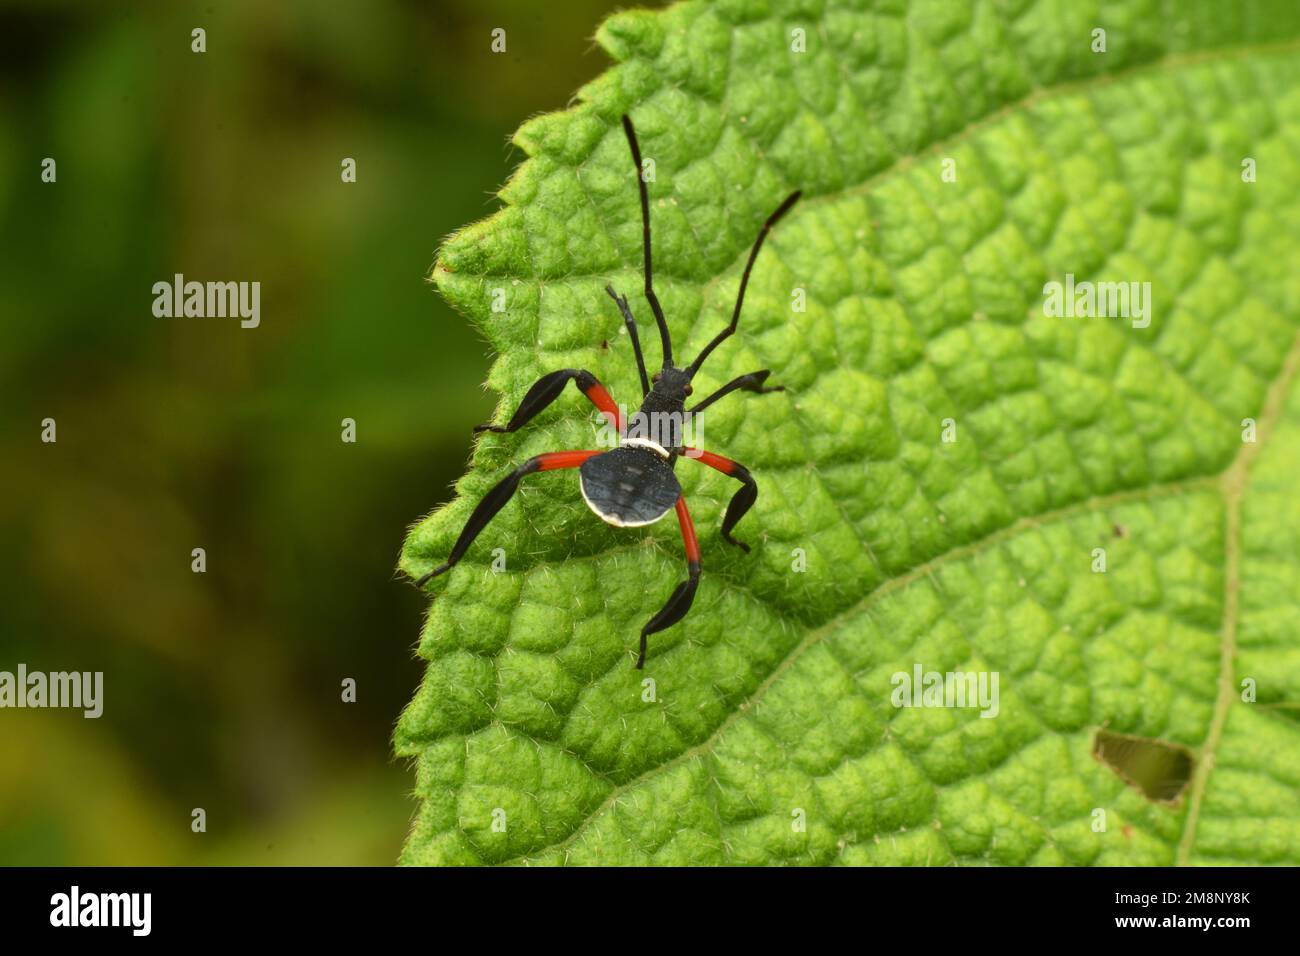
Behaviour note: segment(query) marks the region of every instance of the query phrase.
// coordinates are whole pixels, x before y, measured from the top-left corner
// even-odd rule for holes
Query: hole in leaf
[[[1116,773],[1127,783],[1142,791],[1149,800],[1160,802],[1174,802],[1179,798],[1190,780],[1195,764],[1193,754],[1185,747],[1160,740],[1119,734],[1099,729],[1094,740],[1093,755]]]

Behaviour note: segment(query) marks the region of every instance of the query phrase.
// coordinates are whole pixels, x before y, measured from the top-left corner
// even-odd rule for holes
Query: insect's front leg
[[[688,414],[693,415],[698,413],[728,394],[737,390],[744,390],[761,394],[780,391],[784,391],[784,386],[775,386],[767,387],[763,384],[771,373],[769,369],[763,369],[736,377],[703,400],[694,407],[688,410]]]
[[[474,427],[475,432],[490,431],[500,433],[514,432],[525,425],[548,406],[560,395],[568,381],[573,380],[578,389],[601,411],[612,417],[616,427],[621,428],[618,406],[605,388],[593,374],[584,369],[563,369],[543,375],[526,393],[514,415],[505,426],[483,423]]]

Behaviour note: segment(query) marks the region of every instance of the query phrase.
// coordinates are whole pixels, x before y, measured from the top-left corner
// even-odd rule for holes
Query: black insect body
[[[692,392],[691,380],[714,349],[736,331],[749,276],[767,233],[801,196],[798,190],[786,198],[760,229],[746,264],[730,324],[709,342],[697,358],[684,368],[675,365],[666,321],[653,287],[649,208],[640,152],[632,122],[624,115],[622,121],[637,172],[643,227],[645,296],[654,314],[662,346],[662,367],[652,378],[648,376],[635,322],[626,298],[605,287],[624,319],[636,359],[644,397],[635,428],[620,419],[619,408],[603,385],[588,370],[563,369],[547,374],[530,388],[507,425],[479,425],[474,431],[515,432],[558,398],[569,380],[619,427],[620,445],[614,449],[566,451],[538,455],[521,464],[485,495],[470,517],[446,561],[416,580],[417,587],[454,566],[489,522],[512,497],[522,477],[535,472],[567,468],[579,468],[581,493],[594,514],[615,527],[635,527],[655,523],[675,508],[684,542],[689,577],[673,591],[663,608],[642,628],[637,668],[644,666],[647,637],[678,622],[692,606],[700,574],[700,553],[693,524],[673,468],[680,456],[693,458],[741,482],[726,511],[720,534],[726,541],[748,551],[748,546],[734,538],[730,532],[757,499],[757,484],[747,469],[733,460],[682,445],[685,422],[726,395],[737,390],[764,393],[783,390],[781,386],[764,386],[770,370],[764,369],[739,376],[688,410],[684,404]]]

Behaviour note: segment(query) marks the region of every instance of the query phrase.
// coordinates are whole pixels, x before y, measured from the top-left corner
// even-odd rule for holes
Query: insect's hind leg
[[[459,562],[475,539],[515,493],[522,478],[533,472],[578,467],[589,458],[601,453],[598,449],[549,453],[543,454],[529,459],[516,468],[486,494],[475,508],[451,551],[448,560],[417,579],[414,584],[420,588],[431,579],[445,572]]]
[[[640,637],[640,649],[636,667],[642,670],[646,656],[648,635],[666,629],[681,620],[692,606],[700,575],[700,553],[693,523],[688,511],[684,497],[679,497],[676,507],[688,561],[688,579],[679,584],[661,610],[643,627]]]
[[[727,507],[721,530],[721,535],[725,541],[740,548],[747,553],[751,550],[747,544],[734,538],[730,532],[755,503],[758,493],[757,483],[747,468],[738,462],[713,453],[692,448],[686,448],[686,457],[695,459],[742,483],[742,487],[737,490]]]

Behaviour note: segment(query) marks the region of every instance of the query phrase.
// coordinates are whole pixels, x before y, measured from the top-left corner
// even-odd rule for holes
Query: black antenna
[[[801,196],[801,191],[797,190],[786,198],[764,223],[752,247],[743,275],[730,324],[709,343],[686,371],[693,377],[713,350],[736,330],[750,274],[756,258],[769,231],[789,210]]]
[[[652,286],[652,265],[650,219],[647,188],[643,176],[641,155],[634,128],[629,117],[625,113],[622,117],[622,123],[633,157],[637,175],[643,224],[644,270],[645,283],[644,292],[654,314],[659,330],[662,344],[663,366],[668,368],[672,363],[672,353],[670,337],[663,311]]]

